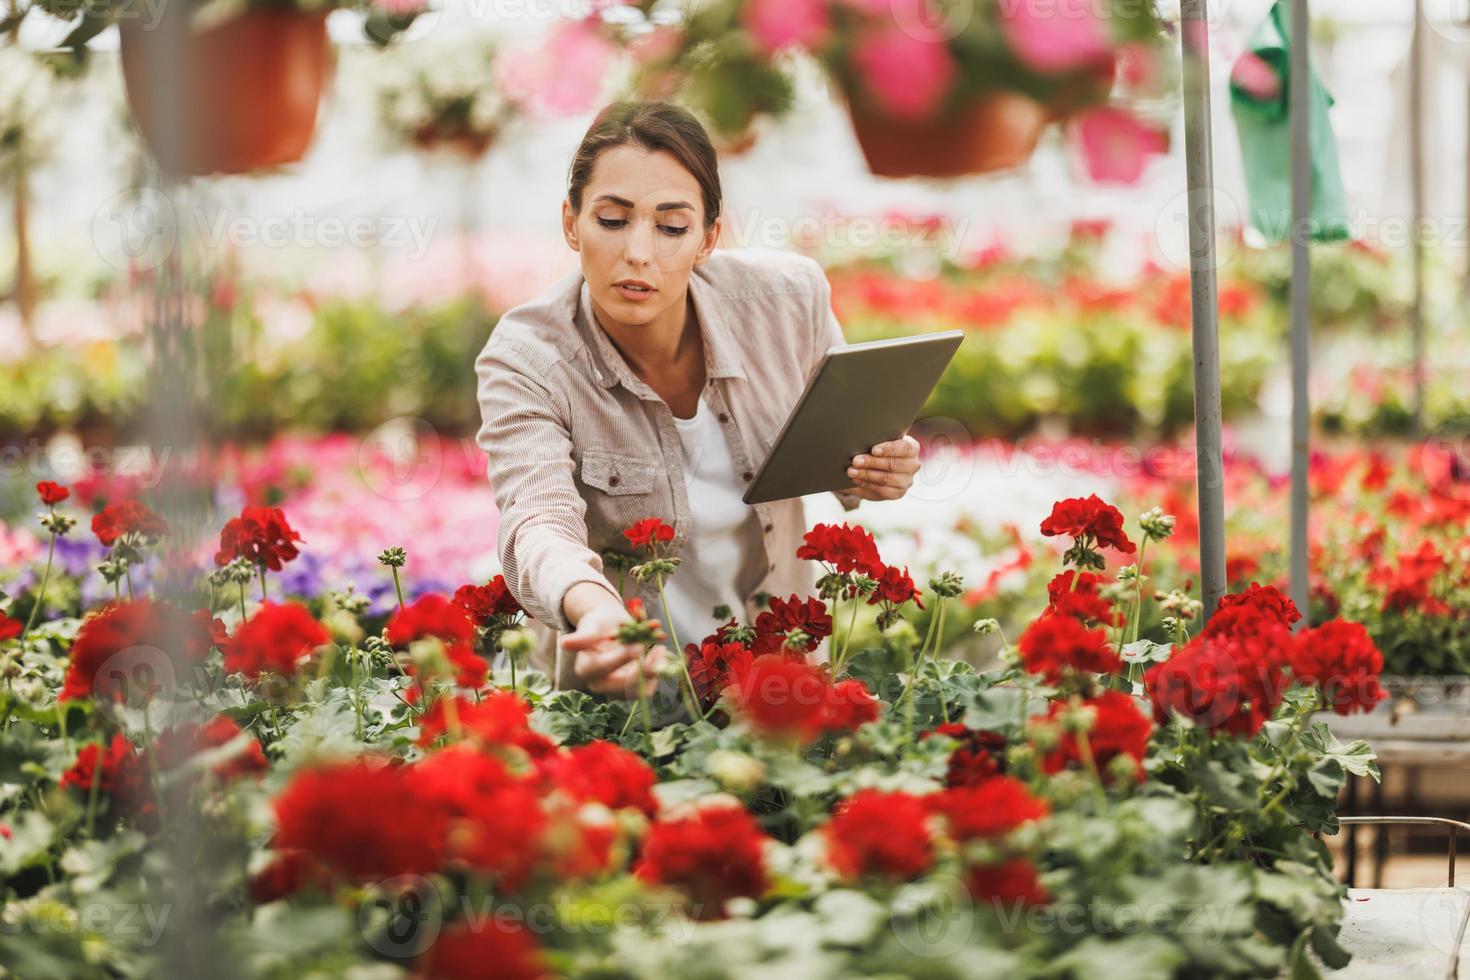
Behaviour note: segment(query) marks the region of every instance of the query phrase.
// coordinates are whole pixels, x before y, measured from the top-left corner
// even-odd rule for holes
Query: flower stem
[[[661,573],[656,577],[666,625],[674,644],[674,656],[681,668],[684,680],[683,691],[691,722],[701,717],[698,696],[694,686],[685,655],[669,612],[665,593],[663,577]]]
[[[247,619],[247,610],[244,583],[239,581],[238,585],[239,589],[239,603],[242,623]]]
[[[268,600],[266,577],[266,569],[262,562],[258,567],[259,578],[263,602]]]
[[[53,559],[56,540],[56,535],[53,530],[50,539],[47,559],[42,578],[40,588],[21,636],[23,643],[34,623],[44,600],[45,592],[49,581],[49,577],[53,566]]]
[[[94,768],[92,781],[89,789],[85,823],[86,835],[91,840],[94,836],[95,818],[102,772],[105,759],[105,751],[103,738],[99,733],[96,743],[96,754],[94,758]]]
[[[1135,577],[1135,599],[1131,627],[1131,641],[1135,641],[1139,638],[1142,600],[1143,561],[1148,539],[1145,535],[1139,546],[1139,553]]]
[[[394,584],[399,610],[401,611],[405,604],[398,568],[396,565],[390,567]]]
[[[855,628],[855,622],[861,597],[855,594],[853,598],[848,627],[835,665],[832,671],[832,676],[834,680],[838,677],[842,668],[846,662],[847,655]]]

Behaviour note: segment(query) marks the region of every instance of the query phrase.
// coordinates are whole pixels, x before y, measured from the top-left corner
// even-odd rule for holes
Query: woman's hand
[[[920,468],[918,441],[906,433],[901,439],[877,444],[868,453],[854,456],[846,474],[855,481],[851,491],[866,500],[892,500],[902,498],[913,484],[914,477]]]
[[[616,639],[619,627],[634,620],[633,615],[619,603],[609,602],[590,609],[577,621],[575,630],[561,638],[562,648],[574,654],[573,670],[588,691],[616,697],[630,698],[639,697],[640,656],[642,660],[641,677],[645,695],[651,695],[657,684],[659,671],[670,659],[668,648],[660,644],[652,647],[644,654],[642,644],[625,644]],[[647,622],[658,625],[658,620],[650,618]]]

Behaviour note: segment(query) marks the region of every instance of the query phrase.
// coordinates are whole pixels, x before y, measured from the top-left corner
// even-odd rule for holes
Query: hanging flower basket
[[[330,68],[324,12],[256,8],[204,29],[189,26],[186,16],[168,16],[151,31],[136,19],[120,19],[121,59],[129,105],[143,137],[160,166],[175,174],[242,173],[299,161],[311,143],[322,89]]]
[[[1047,108],[1029,97],[1013,92],[995,91],[964,108],[953,118],[915,121],[891,118],[850,100],[848,105],[854,131],[870,170],[875,176],[890,177],[928,176],[948,177],[1010,169],[1024,164],[1030,158],[1050,117]]]

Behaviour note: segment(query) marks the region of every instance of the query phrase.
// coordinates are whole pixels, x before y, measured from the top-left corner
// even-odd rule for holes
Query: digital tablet
[[[855,482],[846,473],[853,456],[868,452],[875,444],[901,438],[912,425],[959,346],[965,333],[958,329],[915,336],[830,347],[814,371],[743,497],[747,505],[851,487]]]

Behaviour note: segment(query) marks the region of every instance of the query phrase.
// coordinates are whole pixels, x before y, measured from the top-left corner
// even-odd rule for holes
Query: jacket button
[[[753,473],[750,471],[746,471],[742,474],[744,481],[750,481],[753,477]]]
[[[725,423],[729,421],[729,417],[727,413],[721,412],[718,416],[718,418],[721,423]]]
[[[769,523],[764,525],[764,532],[771,532],[773,529],[773,525]]]
[[[615,486],[619,485],[620,481],[620,477],[616,475],[609,476],[608,482],[610,486]]]

